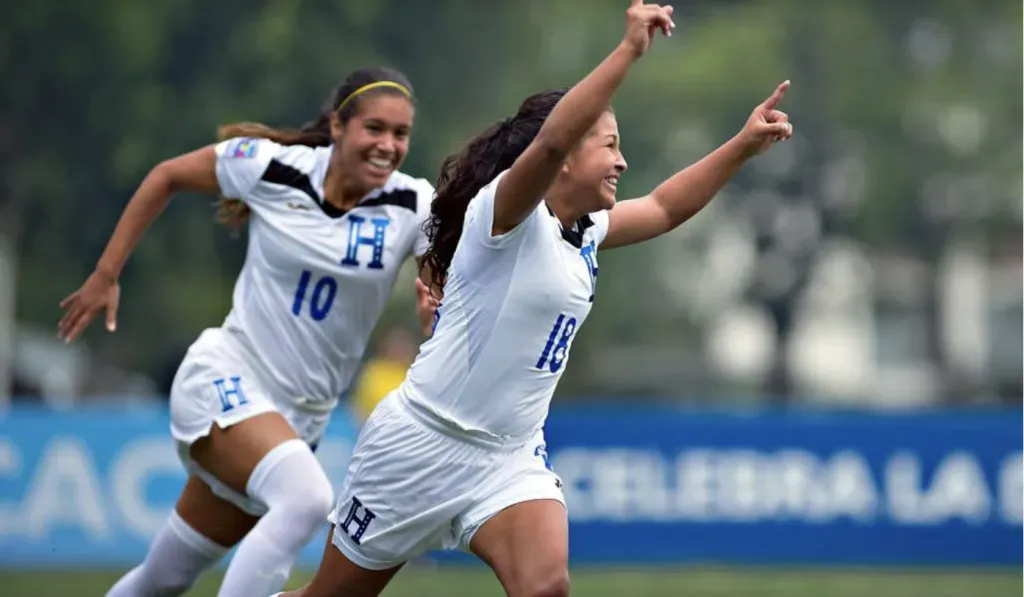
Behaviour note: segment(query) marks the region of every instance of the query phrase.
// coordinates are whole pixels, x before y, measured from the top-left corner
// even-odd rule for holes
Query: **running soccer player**
[[[118,274],[144,233],[178,190],[222,195],[220,219],[230,224],[248,223],[249,240],[246,259],[235,286],[232,308],[222,326],[205,330],[188,351],[173,382],[170,399],[172,433],[190,476],[165,528],[156,536],[143,563],[129,572],[108,592],[109,597],[183,595],[201,573],[238,544],[219,593],[226,597],[262,597],[282,589],[299,551],[325,523],[333,502],[333,488],[313,454],[340,396],[350,385],[403,262],[411,255],[419,261],[429,245],[422,228],[434,193],[431,184],[398,171],[408,151],[414,116],[413,88],[403,74],[390,69],[372,68],[355,71],[333,92],[316,120],[299,130],[278,130],[251,122],[222,127],[220,142],[168,160],[153,168],[129,202],[95,270],[82,287],[60,303],[66,312],[58,327],[67,342],[74,340],[100,312],[105,312],[107,328],[114,332],[119,298]],[[420,318],[425,327],[432,321],[432,299],[418,280]]]
[[[634,0],[627,11],[627,32],[619,47],[570,91],[548,91],[527,98],[514,116],[491,126],[443,164],[429,226],[431,245],[425,256],[434,287],[444,287],[443,299],[435,313],[435,334],[425,343],[402,385],[379,405],[365,425],[354,450],[344,488],[331,518],[334,527],[314,580],[288,597],[370,597],[378,595],[406,561],[431,548],[458,548],[472,552],[492,567],[509,597],[562,597],[569,594],[567,515],[559,478],[547,465],[543,427],[557,382],[565,369],[572,341],[593,305],[598,274],[597,251],[646,241],[674,229],[702,208],[749,158],[792,133],[787,116],[775,108],[787,84],[756,108],[739,134],[702,160],[668,179],[645,197],[616,204],[617,184],[627,166],[619,148],[619,131],[609,103],[631,67],[650,47],[657,31],[671,33],[673,9]]]

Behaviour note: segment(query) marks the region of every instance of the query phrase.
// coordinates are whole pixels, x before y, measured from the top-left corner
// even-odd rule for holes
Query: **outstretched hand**
[[[69,343],[75,340],[89,325],[99,312],[104,311],[106,315],[106,327],[109,332],[116,331],[116,319],[119,302],[120,289],[117,279],[97,272],[90,275],[82,287],[61,301],[60,307],[66,311],[59,323],[58,337]]]
[[[626,12],[627,20],[625,37],[623,43],[636,57],[642,56],[652,45],[657,32],[660,30],[666,37],[670,36],[675,25],[672,19],[673,7],[654,4],[646,4],[641,0],[631,0],[630,6]]]
[[[749,118],[740,134],[744,144],[751,156],[763,152],[774,143],[788,139],[792,136],[793,128],[786,113],[776,109],[790,85],[788,80],[781,83],[767,99],[756,107]]]

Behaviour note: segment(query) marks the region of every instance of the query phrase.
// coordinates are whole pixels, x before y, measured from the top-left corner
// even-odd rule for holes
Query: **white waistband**
[[[468,429],[452,420],[436,412],[427,405],[406,392],[398,391],[395,397],[403,409],[414,419],[419,423],[436,432],[483,447],[506,449],[516,449],[530,442],[536,435],[536,431],[522,436],[500,435],[477,429]]]

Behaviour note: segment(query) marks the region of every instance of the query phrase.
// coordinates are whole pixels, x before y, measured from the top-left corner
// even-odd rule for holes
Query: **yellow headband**
[[[403,85],[399,83],[391,81],[380,81],[362,86],[351,93],[339,104],[336,111],[341,112],[349,102],[357,96],[365,92],[376,88],[385,87],[389,87],[397,89],[406,96],[411,98],[411,92]]]

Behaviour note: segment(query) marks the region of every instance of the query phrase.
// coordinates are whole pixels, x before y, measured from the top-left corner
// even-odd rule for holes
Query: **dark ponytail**
[[[255,122],[243,122],[225,125],[218,128],[218,140],[224,140],[239,137],[268,139],[284,146],[303,145],[310,147],[326,147],[332,145],[331,128],[331,117],[336,111],[343,126],[358,112],[360,103],[366,98],[381,94],[394,94],[406,96],[413,102],[413,88],[407,77],[397,70],[383,67],[359,69],[349,74],[343,82],[335,88],[322,106],[317,118],[298,129],[279,129]],[[217,220],[236,230],[249,218],[249,209],[242,200],[222,198],[218,202]],[[396,85],[375,87],[353,96],[365,86],[388,81]]]
[[[471,140],[461,151],[446,158],[442,165],[429,219],[424,226],[431,243],[423,259],[424,265],[430,267],[432,287],[443,288],[449,267],[460,238],[468,205],[481,189],[510,167],[534,140],[548,116],[567,90],[559,89],[546,91],[531,96],[524,101],[515,116],[495,123]]]

